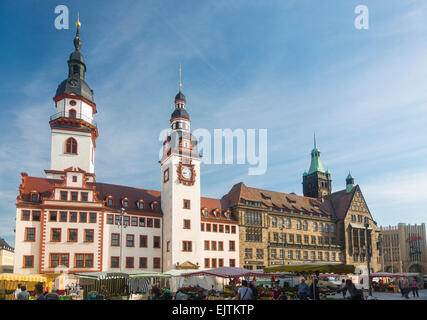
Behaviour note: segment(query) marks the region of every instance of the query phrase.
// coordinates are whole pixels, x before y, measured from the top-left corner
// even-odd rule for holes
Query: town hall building
[[[353,263],[363,268],[366,264],[366,256],[370,255],[372,270],[378,270],[377,229],[359,186],[354,184],[354,178],[349,174],[345,191],[332,192],[331,172],[324,170],[316,144],[312,152],[309,172],[303,174],[303,196],[253,188],[239,183],[220,199],[202,197],[200,187],[201,172],[200,168],[201,156],[198,151],[197,140],[191,133],[191,122],[186,98],[181,91],[181,81],[170,120],[170,132],[163,144],[163,154],[160,160],[161,191],[97,182],[95,175],[95,154],[98,129],[94,116],[98,112],[91,87],[85,82],[86,64],[81,52],[80,25],[78,20],[73,52],[68,59],[68,76],[58,87],[54,98],[55,114],[50,117],[51,137],[51,153],[50,168],[45,170],[45,177],[33,177],[23,172],[16,205],[16,220],[14,272],[20,274],[59,273],[65,269],[70,273],[112,271],[133,272],[164,272],[174,269],[205,269],[225,266],[261,269],[265,266],[284,263],[319,262]]]

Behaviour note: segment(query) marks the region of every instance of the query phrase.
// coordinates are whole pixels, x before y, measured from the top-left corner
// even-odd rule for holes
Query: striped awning
[[[9,274],[5,273],[7,274],[0,274],[0,281],[12,281],[31,282],[47,282],[47,278],[45,276],[39,275],[23,275],[13,274]]]

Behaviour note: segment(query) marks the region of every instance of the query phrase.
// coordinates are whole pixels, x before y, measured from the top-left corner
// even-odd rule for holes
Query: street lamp
[[[123,225],[125,229],[128,226],[124,225],[124,218],[125,210],[124,208],[120,208],[122,209],[118,212],[120,215],[120,250],[120,273],[122,270],[122,249],[123,241],[122,237]]]
[[[365,238],[366,236],[367,256],[366,254],[367,258],[368,278],[368,282],[369,292],[369,296],[372,296],[372,291],[370,273],[370,244],[368,240],[368,232],[369,224],[368,220],[370,220],[374,222],[376,225],[376,222],[370,218],[366,217],[365,218],[365,225],[364,223],[366,233]],[[372,236],[371,237],[372,239]]]

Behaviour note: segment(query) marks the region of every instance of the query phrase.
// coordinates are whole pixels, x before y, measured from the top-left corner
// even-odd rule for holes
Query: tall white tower
[[[50,170],[46,170],[48,177],[56,178],[59,175],[55,172],[60,172],[70,167],[79,168],[89,173],[94,173],[95,140],[98,136],[98,132],[96,123],[93,119],[94,114],[97,112],[93,97],[93,92],[85,81],[85,77],[86,67],[83,56],[80,52],[82,44],[80,37],[79,30],[81,25],[78,20],[76,24],[77,29],[74,41],[75,51],[71,53],[68,63],[68,77],[58,87],[54,99],[56,107],[56,113],[50,117],[50,122],[52,136],[51,145],[51,163]]]
[[[181,80],[180,89],[175,98],[175,109],[171,116],[171,131],[163,144],[163,156],[160,161],[162,185],[161,204],[163,215],[163,270],[166,271],[177,267],[185,262],[202,265],[201,257],[202,249],[200,229],[201,222],[200,203],[200,157],[197,147],[197,140],[190,134],[190,117],[186,110],[186,100],[184,95],[181,91]]]

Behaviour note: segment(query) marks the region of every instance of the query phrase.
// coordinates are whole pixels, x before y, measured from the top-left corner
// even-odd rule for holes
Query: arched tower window
[[[69,118],[74,119],[76,119],[76,110],[74,109],[70,109],[69,112]]]
[[[66,153],[73,154],[77,154],[77,141],[73,138],[68,138],[66,141]]]

